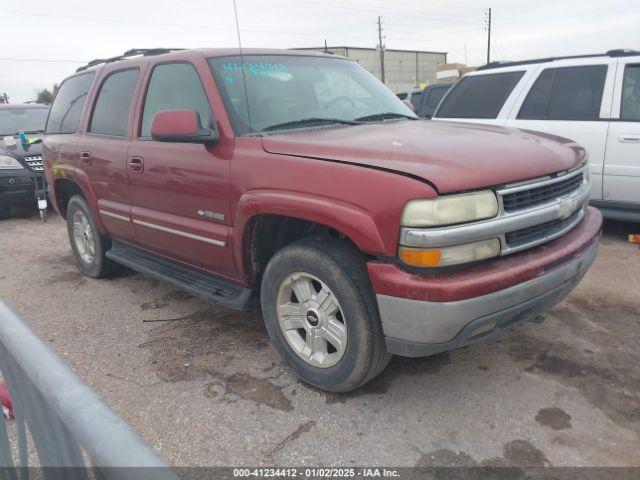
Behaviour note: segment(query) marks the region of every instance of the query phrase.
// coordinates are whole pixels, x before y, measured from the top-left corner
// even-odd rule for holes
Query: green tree
[[[52,90],[45,88],[36,92],[36,102],[45,104],[50,105],[53,101],[58,90],[58,85],[54,85]]]

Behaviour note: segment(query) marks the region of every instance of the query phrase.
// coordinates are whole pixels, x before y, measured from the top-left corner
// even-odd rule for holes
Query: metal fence
[[[0,368],[12,399],[16,425],[8,432],[5,418],[0,413],[0,480],[23,480],[36,477],[48,480],[97,478],[102,479],[135,479],[174,480],[180,478],[138,436],[129,425],[112,411],[90,387],[86,384],[0,300]],[[29,449],[34,450],[38,460],[29,458]]]

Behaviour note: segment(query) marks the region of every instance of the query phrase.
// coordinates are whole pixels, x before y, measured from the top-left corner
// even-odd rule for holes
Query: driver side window
[[[214,120],[201,80],[193,65],[186,63],[170,63],[157,65],[154,69],[148,86],[143,113],[140,137],[145,138],[151,138],[151,125],[156,114],[165,110],[194,110],[199,113],[203,128],[209,128]]]

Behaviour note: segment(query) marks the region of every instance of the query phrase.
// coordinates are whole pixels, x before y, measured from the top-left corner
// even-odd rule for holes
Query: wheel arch
[[[314,196],[292,192],[259,191],[246,194],[240,200],[235,221],[235,232],[233,244],[234,254],[241,274],[250,280],[254,285],[258,283],[269,259],[281,248],[299,239],[318,234],[339,237],[352,244],[364,254],[370,255],[383,254],[385,250],[384,242],[372,217],[364,210],[356,206]]]

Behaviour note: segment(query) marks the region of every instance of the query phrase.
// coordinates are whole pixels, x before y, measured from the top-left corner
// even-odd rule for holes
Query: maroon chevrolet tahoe
[[[392,355],[425,356],[483,339],[550,309],[576,286],[595,258],[602,221],[599,212],[587,206],[590,179],[583,148],[566,139],[512,129],[420,120],[390,91],[357,63],[337,56],[288,51],[219,49],[184,51],[132,50],[119,57],[94,61],[63,82],[49,116],[44,143],[45,166],[53,203],[67,222],[71,246],[80,271],[95,278],[108,276],[118,263],[160,279],[204,299],[237,309],[260,308],[274,347],[303,380],[326,390],[344,392],[359,387],[382,371]]]

